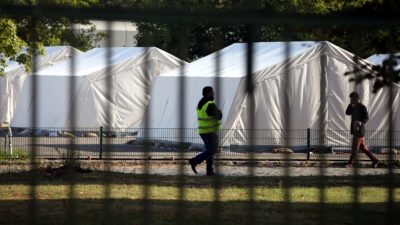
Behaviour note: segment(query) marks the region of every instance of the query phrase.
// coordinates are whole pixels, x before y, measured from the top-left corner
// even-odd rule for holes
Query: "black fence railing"
[[[70,129],[62,128],[12,128],[12,137],[4,133],[1,138],[2,152],[16,155],[21,154],[30,155],[33,145],[36,149],[37,158],[66,158],[71,148],[71,140],[75,143],[72,147],[76,157],[82,159],[102,159],[107,158],[114,159],[147,158],[154,159],[167,158],[171,156],[178,158],[179,152],[183,151],[185,158],[191,157],[198,152],[203,151],[204,145],[196,129],[113,129],[101,127],[97,129],[89,128]],[[249,130],[230,130],[220,129],[219,158],[223,160],[242,159],[248,158],[248,143],[253,143],[252,147],[257,159],[284,159],[283,154],[289,154],[289,159],[302,160],[317,160],[322,159],[341,160],[348,159],[348,155],[351,151],[351,140],[352,136],[348,130],[322,131],[309,129],[301,130],[252,130],[252,137],[248,136]],[[366,142],[370,151],[380,159],[385,160],[392,151],[395,160],[400,158],[400,131],[392,132],[394,145],[390,148],[388,144],[389,131],[381,131],[367,130],[366,135]],[[361,154],[360,159],[368,159]],[[36,139],[32,144],[32,137]]]

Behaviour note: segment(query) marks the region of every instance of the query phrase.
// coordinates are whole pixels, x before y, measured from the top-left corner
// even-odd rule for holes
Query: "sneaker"
[[[376,159],[374,162],[373,160],[371,167],[373,168],[377,168],[379,163],[378,159],[377,161]]]
[[[209,176],[214,176],[216,174],[213,172],[207,172],[206,175]]]
[[[192,171],[196,174],[197,174],[196,165],[193,161],[193,159],[189,159],[189,163],[191,166]]]

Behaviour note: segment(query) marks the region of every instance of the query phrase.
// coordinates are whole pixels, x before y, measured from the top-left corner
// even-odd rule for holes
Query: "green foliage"
[[[94,34],[95,26],[86,20],[82,20],[65,18],[50,19],[42,18],[38,18],[34,19],[28,16],[27,17],[9,18],[0,19],[0,52],[0,75],[4,77],[5,73],[6,60],[16,61],[25,66],[26,70],[29,71],[31,66],[31,58],[34,52],[40,55],[44,53],[44,46],[67,45],[77,48],[83,51],[93,48],[93,45],[106,36],[102,33]],[[72,1],[68,0],[5,0],[1,3],[6,3],[20,5],[37,5],[41,4],[50,5],[64,5],[78,7],[89,7],[98,4],[98,0],[76,0]],[[73,29],[75,24],[89,25],[91,27],[87,30],[79,30]],[[22,53],[23,47],[27,47],[26,52]]]
[[[322,15],[336,13],[361,13],[365,14],[384,11],[389,7],[387,1],[373,0],[351,0],[347,1],[337,0],[258,0],[248,1],[238,0],[216,1],[201,1],[197,0],[187,1],[153,0],[147,1],[129,1],[133,5],[145,8],[158,8],[162,9],[194,11],[200,9],[237,11],[251,9],[256,9],[267,14],[274,13],[313,15]],[[185,59],[190,61],[214,52],[217,47],[221,48],[233,43],[246,40],[246,32],[244,24],[225,26],[218,26],[202,23],[186,26],[187,33],[181,34],[178,29],[183,25],[163,23],[147,23],[137,22],[139,32],[136,37],[139,46],[156,46],[179,56],[184,57],[178,54],[177,35],[183,36],[187,41],[187,54]],[[323,41],[328,40],[354,53],[364,57],[380,52],[389,52],[388,40],[390,32],[386,28],[371,30],[337,27],[330,27],[314,29],[307,27],[298,26],[294,24],[291,28],[273,25],[266,25],[255,27],[255,35],[252,41],[278,41],[287,40],[296,41],[307,40]],[[400,50],[400,27],[391,28],[392,37],[397,37],[392,42],[395,49]],[[399,4],[391,3],[391,10],[397,10]]]
[[[14,20],[10,19],[0,19],[0,48],[0,76],[3,76],[5,72],[4,68],[6,65],[6,59],[17,61],[24,63],[30,59],[25,58],[25,54],[21,55],[17,55],[21,52],[22,48],[25,44],[23,40],[18,37],[17,32],[17,27]]]
[[[0,161],[3,160],[26,160],[30,159],[30,157],[28,153],[26,151],[18,149],[13,149],[13,154],[9,154],[11,153],[9,152],[4,151],[6,150],[0,149]]]
[[[17,5],[63,5],[68,6],[85,7],[94,5],[98,3],[98,0],[2,0],[3,3],[5,3]]]
[[[194,11],[200,9],[238,11],[255,9],[265,13],[278,13],[304,15],[324,15],[338,13],[343,14],[350,13],[354,15],[359,14],[366,15],[376,13],[398,13],[400,4],[395,1],[373,0],[351,0],[347,1],[337,0],[259,0],[247,1],[241,0],[211,1],[201,1],[197,0],[187,1],[155,0],[147,1],[131,1],[132,5],[146,8],[153,8]],[[187,25],[162,23],[147,23],[137,22],[139,32],[136,37],[139,46],[157,46],[188,61],[194,60],[211,53],[232,43],[246,41],[246,28],[244,24],[221,26],[200,23]],[[364,58],[376,53],[395,52],[400,51],[400,26],[377,28],[373,29],[349,28],[336,26],[328,27],[311,28],[304,26],[294,25],[287,27],[272,25],[265,25],[253,26],[254,32],[253,41],[281,41],[285,40],[296,41],[308,40],[321,41],[330,41]],[[398,64],[392,62],[384,62],[382,67],[376,66],[371,73],[364,76],[358,76],[357,82],[378,77],[375,81],[374,92],[387,85],[400,82],[400,73],[392,68]],[[179,36],[185,39],[184,46],[177,46]],[[186,53],[179,52],[179,48],[186,49]]]
[[[283,0],[279,1],[269,0],[268,3],[275,7],[276,10],[280,12],[287,12],[305,14],[324,14],[346,10],[350,10],[359,8],[369,3],[373,2],[373,0],[350,0],[346,1],[340,0]]]
[[[365,80],[370,79],[374,79],[373,93],[375,93],[382,88],[391,86],[394,83],[400,83],[400,70],[398,67],[400,63],[400,56],[390,55],[390,57],[382,62],[382,65],[374,65],[371,67],[368,65],[364,65],[349,72],[344,75],[354,75],[354,77],[349,79],[352,82],[360,83]],[[357,60],[359,59],[354,59]]]
[[[69,149],[65,152],[61,154],[63,155],[61,157],[63,160],[62,164],[63,164],[62,168],[68,168],[79,169],[80,167],[80,162],[79,157],[80,159],[79,152],[71,149]]]

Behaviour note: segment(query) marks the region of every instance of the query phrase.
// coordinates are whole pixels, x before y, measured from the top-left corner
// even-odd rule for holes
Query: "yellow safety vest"
[[[198,132],[201,134],[213,133],[219,130],[220,128],[220,121],[213,117],[208,116],[206,112],[208,105],[214,103],[214,101],[209,101],[203,105],[201,109],[196,108],[197,113],[198,117]]]

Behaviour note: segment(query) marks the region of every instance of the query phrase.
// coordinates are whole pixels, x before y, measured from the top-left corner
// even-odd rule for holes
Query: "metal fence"
[[[174,158],[178,160],[180,151],[184,153],[183,159],[189,159],[199,152],[205,150],[203,142],[198,134],[197,129],[147,129],[143,128],[137,129],[109,129],[101,127],[99,129],[83,128],[68,129],[64,128],[13,128],[12,136],[4,135],[0,139],[2,146],[1,150],[3,154],[8,154],[11,158],[31,155],[33,148],[36,148],[36,158],[64,159],[69,157],[70,151],[74,151],[74,156],[78,159],[166,159]],[[284,154],[288,155],[287,160],[318,160],[325,159],[347,161],[351,152],[351,144],[352,136],[348,130],[333,131],[305,130],[253,130],[253,136],[248,138],[249,130],[231,130],[221,129],[219,133],[220,138],[218,160],[244,160],[248,158],[248,139],[252,138],[255,160],[285,160]],[[387,160],[391,151],[394,155],[393,160],[399,160],[400,138],[400,132],[392,132],[394,146],[390,148],[387,142],[389,135],[388,131],[368,131],[366,133],[368,149],[381,160]],[[363,154],[358,158],[362,160],[370,160]],[[320,140],[322,132],[323,136],[324,140]],[[31,142],[34,136],[35,143]],[[148,152],[146,157],[144,152]],[[70,145],[71,141],[75,144]],[[379,135],[370,135],[374,133]]]
[[[188,187],[193,188],[184,171],[188,164],[181,163],[177,169],[177,176],[163,178],[150,176],[150,162],[146,160],[143,165],[144,175],[133,182],[141,185],[142,195],[139,201],[121,201],[112,197],[112,186],[118,183],[111,173],[105,173],[98,177],[102,189],[101,206],[95,213],[96,217],[91,221],[77,221],[80,204],[90,207],[90,201],[82,202],[78,200],[76,190],[80,183],[72,164],[68,164],[69,174],[64,181],[68,186],[68,197],[62,200],[66,209],[64,222],[68,224],[127,224],[131,221],[121,221],[118,212],[134,205],[128,213],[136,215],[130,218],[137,224],[152,224],[160,218],[165,219],[157,224],[195,224],[189,216],[201,219],[201,223],[220,224],[268,224],[269,219],[280,217],[279,224],[298,224],[302,220],[297,218],[312,204],[297,205],[291,201],[297,180],[292,177],[292,167],[286,166],[278,184],[273,185],[282,190],[283,199],[281,205],[269,201],[260,203],[257,188],[264,185],[267,179],[260,182],[254,175],[256,167],[249,163],[246,178],[233,177],[235,183],[242,179],[246,190],[246,197],[243,201],[225,202],[221,201],[223,188],[229,189],[230,185],[224,185],[225,179],[219,175],[201,182],[203,186],[212,187],[212,202],[203,205],[199,199],[194,205],[186,200]],[[185,112],[177,109],[180,129],[172,130],[128,129],[121,130],[97,129],[35,129],[29,128],[24,131],[13,132],[12,143],[13,154],[24,152],[29,154],[30,168],[28,176],[29,192],[26,203],[28,214],[23,223],[38,224],[49,223],[43,213],[43,196],[38,196],[38,187],[41,182],[37,158],[66,158],[70,157],[103,159],[130,158],[174,157],[180,159],[187,159],[203,149],[203,145],[195,130],[185,130]],[[223,25],[239,25],[247,27],[247,72],[245,92],[251,97],[254,93],[253,62],[253,48],[252,44],[255,40],[254,25],[276,25],[292,28],[300,25],[309,29],[318,28],[343,27],[355,29],[368,29],[399,25],[399,16],[385,17],[366,15],[316,15],[308,16],[296,15],[293,19],[286,15],[262,14],[258,11],[228,12],[201,11],[197,12],[151,9],[121,8],[79,8],[59,6],[21,6],[0,4],[0,16],[32,17],[34,21],[44,18],[49,19],[64,17],[86,19],[100,19],[109,21],[110,28],[113,20],[156,22],[162,21],[187,26],[199,22]],[[256,159],[276,159],[286,161],[293,159],[348,160],[349,144],[339,144],[351,138],[348,131],[291,130],[291,121],[286,121],[288,125],[287,130],[223,130],[221,134],[221,152],[215,157],[228,159],[233,158],[252,161]],[[376,214],[382,217],[379,221],[386,224],[398,224],[399,203],[398,198],[398,184],[394,167],[388,166],[380,184],[387,192],[384,203],[376,205],[384,209]],[[311,224],[326,224],[329,218],[328,210],[340,210],[341,205],[335,208],[327,204],[325,194],[334,182],[329,183],[325,168],[320,166],[317,180],[308,185],[318,188],[319,201],[313,204],[316,215],[312,221],[308,220]],[[371,149],[382,160],[394,161],[399,158],[390,149],[399,147],[400,134],[391,127],[387,133],[366,140]],[[361,199],[361,177],[359,169],[355,167],[351,176],[347,176],[353,194],[351,203],[345,207],[351,212],[349,224],[360,224],[364,216],[370,213]],[[174,179],[178,197],[176,201],[161,202],[151,198],[151,188],[160,185],[169,186]],[[179,57],[185,56],[188,48],[185,37],[178,34]],[[239,204],[236,213],[244,214],[246,218],[238,218],[226,211],[222,214],[223,207]],[[37,106],[33,104],[32,127],[36,127]],[[210,211],[204,216],[192,212],[205,207],[209,207]],[[181,93],[185,93],[185,79],[182,75],[178,85]],[[255,111],[255,104],[251,99],[246,106],[250,113]],[[32,98],[37,98],[37,87],[33,81]],[[105,171],[111,171],[110,160],[105,160]],[[184,101],[185,96],[180,94],[181,108],[185,108]],[[166,217],[162,210],[166,208],[173,208]],[[4,148],[9,149],[8,140],[1,138],[1,143],[6,143]],[[113,52],[109,51],[105,60],[109,63]],[[221,82],[216,76],[215,85],[218,91]],[[256,121],[250,117],[250,128],[254,128]],[[38,70],[34,62],[32,68],[33,76]],[[75,88],[74,79],[70,79],[71,90]],[[36,36],[35,27],[32,23],[32,35]],[[72,59],[71,70],[73,75],[75,65]],[[75,108],[71,113],[71,119],[77,113]],[[334,139],[325,139],[327,132]],[[287,81],[285,90],[290,90],[290,85]],[[2,178],[0,186],[8,184]],[[215,67],[219,68],[219,62],[217,56]],[[228,222],[231,215],[236,220]],[[287,46],[286,53],[290,56],[290,50]],[[110,117],[111,106],[106,113]],[[390,99],[387,110],[391,110]],[[185,74],[184,66],[180,73]],[[108,68],[107,73],[111,74],[111,68]],[[86,215],[92,218],[91,211]],[[269,203],[274,207],[266,208]],[[286,98],[286,110],[289,103]],[[3,204],[12,204],[6,200]],[[6,212],[0,217],[7,217]],[[72,119],[71,128],[75,124]],[[243,135],[248,137],[243,141]],[[204,217],[210,217],[206,222]],[[291,150],[295,153],[287,154]]]

